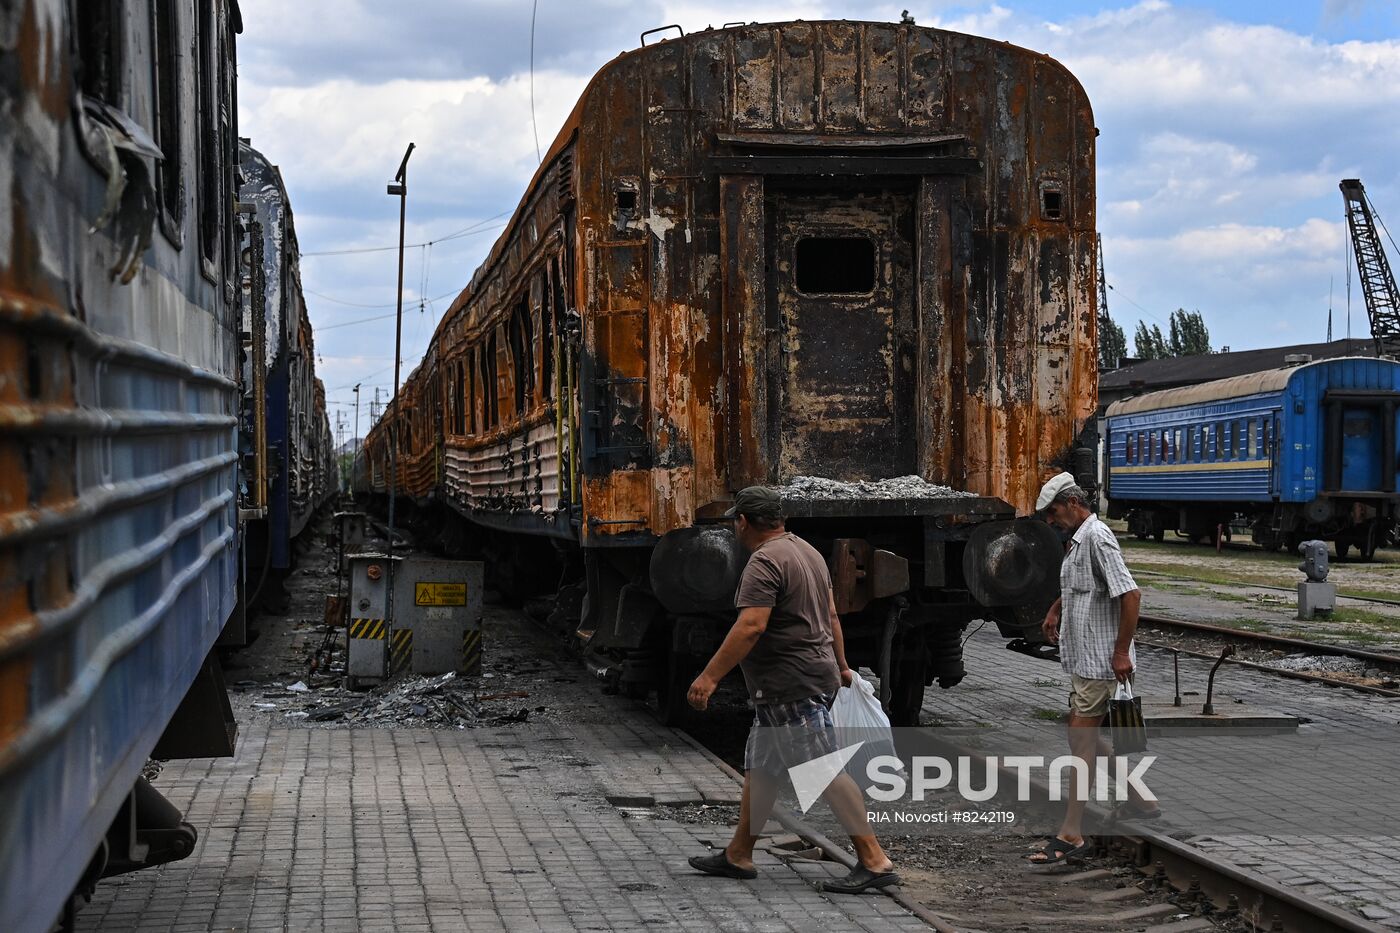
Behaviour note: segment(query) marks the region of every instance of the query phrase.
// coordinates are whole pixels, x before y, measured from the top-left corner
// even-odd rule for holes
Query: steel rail
[[[1363,596],[1346,593],[1339,590],[1337,594],[1337,598],[1363,602],[1369,602],[1383,605],[1400,606],[1400,599],[1388,599],[1383,597]],[[1144,576],[1157,576],[1171,580],[1201,584],[1205,582],[1191,576],[1174,574],[1158,570],[1139,569],[1134,572]],[[1237,586],[1243,588],[1258,588],[1290,593],[1297,592],[1294,588],[1285,586],[1259,583],[1240,582],[1242,583],[1224,583],[1219,585]]]
[[[1316,642],[1284,636],[1238,629],[1185,620],[1174,619],[1150,615],[1139,615],[1139,621],[1145,624],[1196,632],[1213,636],[1228,637],[1284,649],[1305,651],[1311,654],[1344,657],[1400,668],[1400,656]]]
[[[1224,661],[1246,668],[1301,681],[1319,683],[1334,687],[1351,689],[1375,695],[1393,698],[1400,698],[1400,691],[1338,679],[1321,674],[1287,670],[1241,659],[1237,657],[1226,657]],[[1186,656],[1205,660],[1220,661],[1219,655],[1185,649],[1160,643],[1137,639],[1137,645],[1180,653]]]
[[[1252,916],[1287,933],[1380,933],[1384,928],[1359,915],[1304,894],[1267,877],[1158,832],[1145,829],[1107,839],[1103,848],[1128,861],[1151,881],[1159,865],[1166,883],[1183,895],[1196,887],[1204,899],[1209,900],[1216,916],[1229,907],[1233,895],[1243,916]],[[932,730],[923,730],[927,740],[947,754],[985,760],[985,751],[956,743]],[[1034,778],[1028,782],[1039,802],[1050,802],[1049,784]],[[1005,765],[998,765],[999,777],[1010,785],[1020,781],[1020,771]],[[1105,824],[1110,814],[1090,801],[1085,810]]]

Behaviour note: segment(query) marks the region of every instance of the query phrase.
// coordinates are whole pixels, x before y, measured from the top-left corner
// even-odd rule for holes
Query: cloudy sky
[[[1130,335],[1138,320],[1160,323],[1178,306],[1202,311],[1216,344],[1238,349],[1325,339],[1330,292],[1336,337],[1347,334],[1347,276],[1339,178],[1358,176],[1400,240],[1400,4],[1388,0],[1265,0],[1115,3],[1110,0],[873,3],[842,0],[540,0],[535,32],[533,109],[540,147],[546,149],[591,74],[654,26],[677,22],[688,31],[735,20],[842,19],[896,20],[906,6],[918,22],[1001,39],[1058,57],[1082,80],[1099,125],[1099,220],[1105,246],[1111,313]],[[332,413],[354,419],[354,383],[362,382],[361,432],[375,386],[387,397],[391,385],[396,251],[352,252],[396,243],[397,201],[384,191],[410,139],[419,146],[410,163],[409,244],[405,267],[404,374],[417,362],[437,320],[487,251],[538,162],[531,109],[530,0],[425,0],[396,4],[358,0],[240,0],[246,29],[240,40],[240,131],[282,168],[295,211],[305,286]],[[1351,306],[1352,334],[1365,335],[1365,313],[1353,274]]]

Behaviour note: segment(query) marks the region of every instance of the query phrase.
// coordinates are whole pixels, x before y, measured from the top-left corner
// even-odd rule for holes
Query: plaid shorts
[[[745,749],[745,771],[762,771],[777,778],[786,775],[788,769],[837,750],[834,722],[829,709],[835,695],[825,694],[786,703],[756,705],[754,718]]]

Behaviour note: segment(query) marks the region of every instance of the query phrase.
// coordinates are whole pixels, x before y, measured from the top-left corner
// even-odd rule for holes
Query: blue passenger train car
[[[1160,539],[1170,530],[1193,539],[1208,538],[1235,519],[1249,522],[1255,542],[1267,548],[1290,548],[1311,537],[1332,540],[1341,558],[1354,546],[1369,561],[1376,548],[1393,540],[1397,507],[1397,409],[1400,405],[1400,362],[1371,358],[1341,358],[1241,376],[1120,400],[1106,410],[1105,473],[1110,517],[1126,517],[1132,534]]]

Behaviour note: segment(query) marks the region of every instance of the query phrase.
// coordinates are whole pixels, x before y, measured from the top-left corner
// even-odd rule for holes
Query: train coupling
[[[860,611],[875,600],[904,593],[910,590],[909,563],[907,559],[886,550],[876,549],[867,540],[854,538],[840,538],[833,541],[830,561],[833,591],[837,612],[843,615]]]

